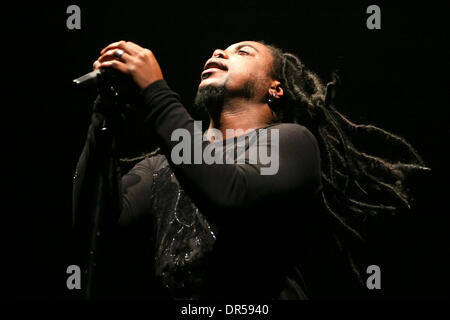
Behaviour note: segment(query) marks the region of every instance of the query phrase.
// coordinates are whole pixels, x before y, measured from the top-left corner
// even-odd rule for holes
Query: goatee
[[[206,86],[198,89],[194,102],[194,106],[195,110],[203,112],[207,111],[210,115],[220,113],[222,109],[225,99],[226,91],[224,86]]]

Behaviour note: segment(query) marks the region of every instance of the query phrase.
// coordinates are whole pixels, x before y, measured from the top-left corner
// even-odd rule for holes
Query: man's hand
[[[144,89],[155,81],[164,79],[159,65],[153,53],[149,50],[141,47],[133,42],[121,41],[110,44],[101,51],[101,55],[93,65],[94,69],[111,67],[131,76],[140,88]],[[117,54],[118,50],[123,50],[123,53],[119,59]]]

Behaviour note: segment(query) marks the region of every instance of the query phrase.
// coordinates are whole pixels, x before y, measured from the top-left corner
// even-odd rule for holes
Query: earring
[[[268,98],[268,103],[272,103],[274,100],[276,96],[275,92],[273,92],[272,95],[273,96]]]

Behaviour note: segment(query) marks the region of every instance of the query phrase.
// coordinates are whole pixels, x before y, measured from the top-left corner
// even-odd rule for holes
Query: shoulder
[[[293,123],[281,123],[268,127],[272,130],[278,129],[278,133],[279,139],[278,144],[279,160],[280,166],[279,173],[284,177],[284,181],[289,181],[288,185],[293,188],[311,187],[311,190],[317,190],[317,186],[320,185],[321,173],[321,163],[319,147],[316,138],[310,130],[304,126]],[[272,147],[274,146],[273,135],[272,136]]]
[[[302,125],[294,123],[280,123],[269,127],[270,131],[275,129],[279,131],[280,144],[293,144],[298,146],[302,146],[311,148],[316,149],[318,144],[316,139],[312,132],[309,129]]]
[[[295,163],[297,168],[319,174],[321,162],[320,150],[317,139],[310,130],[304,126],[293,123],[281,123],[271,127],[274,129],[279,129],[279,150],[280,158],[283,158],[285,161]]]

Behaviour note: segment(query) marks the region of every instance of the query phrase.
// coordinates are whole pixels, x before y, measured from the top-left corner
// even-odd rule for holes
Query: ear
[[[283,88],[281,87],[281,83],[277,80],[273,80],[269,89],[269,96],[273,97],[276,99],[277,99],[281,98],[284,94]]]

